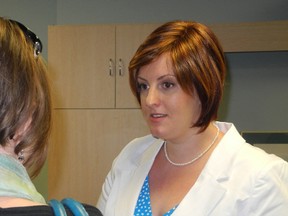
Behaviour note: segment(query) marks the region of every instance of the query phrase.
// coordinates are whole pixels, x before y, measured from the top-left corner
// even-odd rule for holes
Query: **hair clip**
[[[42,51],[42,43],[38,36],[34,33],[28,28],[21,23],[17,21],[13,20],[8,20],[10,21],[18,25],[18,26],[22,31],[26,37],[28,39],[33,43],[34,51],[34,56],[37,57]]]

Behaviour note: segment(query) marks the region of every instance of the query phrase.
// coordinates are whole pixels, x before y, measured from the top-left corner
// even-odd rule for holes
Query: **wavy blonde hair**
[[[11,140],[19,129],[29,121],[31,122],[26,132],[22,135],[18,144],[15,149],[17,156],[22,149],[25,153],[25,159],[24,164],[32,178],[38,175],[46,159],[48,141],[51,125],[51,102],[50,89],[47,74],[47,66],[41,55],[34,57],[34,51],[33,44],[26,36],[16,23],[7,19],[0,17],[0,145],[5,146],[10,138]]]

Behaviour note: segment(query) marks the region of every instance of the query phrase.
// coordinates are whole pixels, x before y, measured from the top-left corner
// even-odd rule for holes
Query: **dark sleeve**
[[[8,216],[54,216],[52,207],[42,205],[44,206],[36,206],[20,207],[4,208],[0,208],[0,215],[3,216],[7,215]],[[85,204],[83,204],[83,205],[89,216],[103,216],[99,209],[91,205]],[[68,209],[65,207],[67,214],[67,216],[73,216],[72,212]]]
[[[51,207],[44,205],[42,206],[35,206],[19,207],[1,208],[0,209],[0,215],[3,216],[42,216],[54,216],[53,211]]]

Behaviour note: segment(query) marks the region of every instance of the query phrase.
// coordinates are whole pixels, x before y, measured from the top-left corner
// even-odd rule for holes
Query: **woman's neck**
[[[14,151],[14,147],[10,146],[12,145],[8,145],[4,146],[0,145],[0,154],[4,154],[12,157],[16,159],[18,158]]]

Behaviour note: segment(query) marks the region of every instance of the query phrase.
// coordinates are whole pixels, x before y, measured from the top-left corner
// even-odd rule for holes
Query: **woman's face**
[[[171,60],[169,54],[162,54],[161,56],[151,63],[140,68],[137,80],[140,93],[141,107],[144,117],[147,122],[151,132],[156,137],[176,142],[180,138],[184,138],[190,135],[190,133],[195,133],[191,127],[197,120],[201,111],[201,104],[196,91],[192,96],[184,92],[177,81],[171,66]]]

